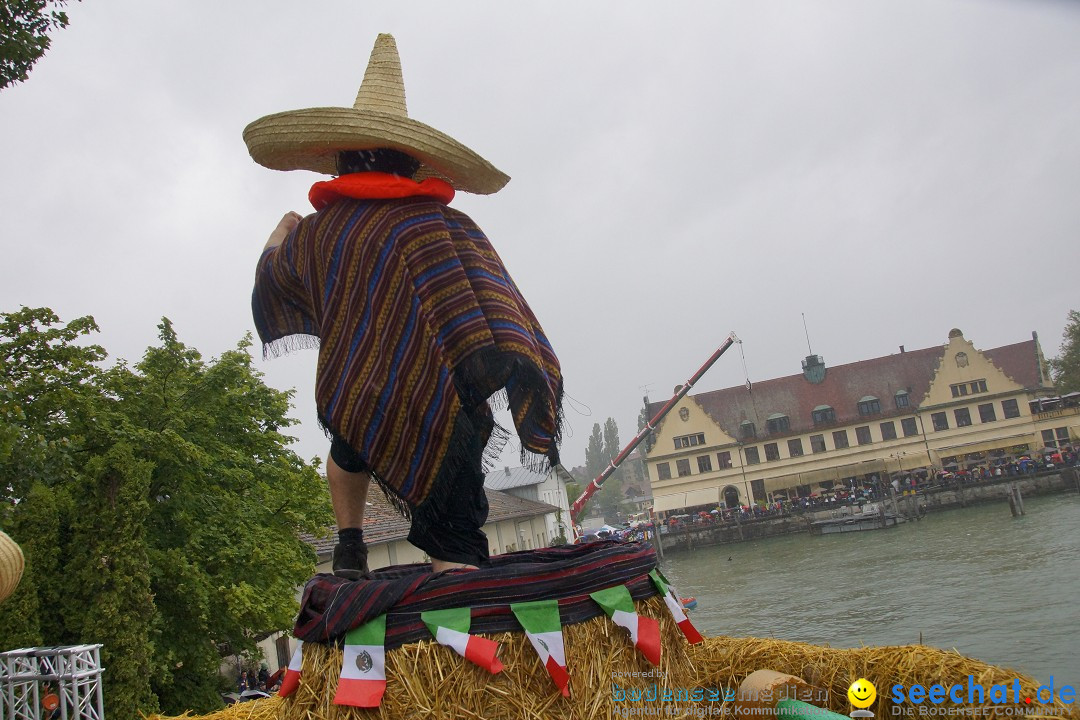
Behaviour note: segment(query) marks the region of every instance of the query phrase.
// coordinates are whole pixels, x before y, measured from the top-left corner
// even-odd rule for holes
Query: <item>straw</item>
[[[336,156],[340,151],[387,148],[405,152],[423,163],[415,178],[440,177],[460,191],[482,194],[497,193],[510,179],[474,151],[445,134],[407,116],[404,86],[396,43],[392,35],[382,34],[377,38],[360,88],[353,107],[321,107],[282,112],[260,118],[246,127],[243,136],[251,157],[262,166],[278,170],[304,169],[326,174],[336,174]]]
[[[348,720],[404,718],[454,718],[604,720],[615,717],[735,717],[732,704],[723,702],[725,688],[735,690],[743,678],[756,669],[771,669],[795,675],[828,692],[828,697],[814,700],[812,704],[846,716],[850,711],[846,690],[857,678],[864,677],[877,685],[876,719],[892,718],[889,688],[896,683],[925,685],[967,683],[968,674],[985,687],[1019,678],[1023,694],[1033,697],[1038,684],[1034,679],[963,656],[919,645],[838,649],[772,639],[717,637],[689,647],[660,597],[636,603],[637,612],[660,621],[663,646],[662,665],[654,669],[632,645],[627,632],[603,617],[563,628],[572,697],[561,697],[524,633],[502,633],[488,636],[499,643],[504,672],[492,675],[460,658],[450,649],[431,641],[411,643],[386,653],[387,688],[380,709],[364,710],[332,704],[342,663],[341,649],[305,642],[300,686],[292,696],[244,703],[195,720]],[[996,706],[987,702],[981,718],[1017,717],[1016,706]],[[1072,718],[1070,707],[1056,702],[1034,718]],[[665,691],[671,693],[672,701],[660,701]],[[688,700],[696,690],[701,700]]]
[[[25,561],[22,551],[12,538],[0,530],[0,603],[12,594],[20,581],[25,567]]]

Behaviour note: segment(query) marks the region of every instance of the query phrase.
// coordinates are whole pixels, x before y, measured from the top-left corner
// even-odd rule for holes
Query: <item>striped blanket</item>
[[[558,360],[542,329],[484,233],[468,216],[429,196],[384,199],[341,198],[303,219],[281,246],[267,250],[260,259],[252,301],[254,318],[266,355],[305,345],[319,345],[315,399],[322,426],[350,444],[405,515],[452,492],[453,480],[477,432],[486,440],[493,424],[486,399],[503,390],[521,443],[523,464],[542,468],[546,459],[556,463],[561,417],[562,378]],[[471,421],[462,404],[475,408]]]
[[[386,649],[431,637],[420,617],[420,612],[465,607],[472,608],[471,633],[491,633],[521,630],[510,609],[511,603],[558,598],[562,624],[580,623],[604,613],[588,593],[618,585],[626,585],[635,601],[658,594],[647,574],[656,567],[656,554],[649,545],[609,541],[524,551],[491,557],[490,566],[478,570],[431,573],[429,564],[395,566],[374,571],[371,581],[349,581],[330,575],[316,575],[306,585],[293,635],[306,642],[335,642],[348,631],[386,612]]]

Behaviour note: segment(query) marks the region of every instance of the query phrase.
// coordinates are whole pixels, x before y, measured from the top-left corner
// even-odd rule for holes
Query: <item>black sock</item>
[[[358,528],[343,528],[338,530],[338,539],[339,543],[344,545],[363,546],[363,536],[362,529]]]

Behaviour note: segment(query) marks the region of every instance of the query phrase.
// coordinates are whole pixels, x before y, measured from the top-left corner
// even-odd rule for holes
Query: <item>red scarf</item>
[[[420,182],[392,174],[376,172],[362,172],[343,175],[328,181],[321,181],[314,184],[309,191],[309,200],[316,210],[321,210],[336,200],[345,197],[360,199],[391,199],[418,196],[431,197],[447,205],[455,195],[455,189],[447,182],[437,178],[428,178]]]

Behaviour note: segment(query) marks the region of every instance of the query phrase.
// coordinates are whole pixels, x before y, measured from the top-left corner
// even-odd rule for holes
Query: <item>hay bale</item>
[[[283,705],[278,720],[359,720],[363,718],[400,718],[465,717],[515,720],[519,718],[552,718],[609,719],[625,708],[642,707],[648,704],[644,699],[613,701],[612,681],[638,690],[653,685],[659,693],[665,688],[680,689],[698,673],[689,660],[688,645],[660,597],[637,603],[638,612],[660,621],[663,648],[661,665],[654,669],[631,644],[627,632],[603,617],[563,628],[570,679],[571,699],[561,697],[524,633],[503,633],[487,636],[500,644],[499,656],[506,669],[494,676],[465,661],[449,649],[430,640],[408,644],[386,653],[387,690],[378,711],[333,705],[343,654],[341,649],[305,643],[300,688]],[[670,704],[689,710],[688,702]],[[639,677],[655,670],[655,677]]]
[[[306,642],[300,686],[289,699],[274,698],[238,704],[201,718],[185,716],[186,720],[356,720],[402,718],[572,719],[596,720],[627,716],[648,717],[723,717],[738,720],[731,703],[704,698],[695,702],[688,697],[697,688],[718,688],[720,698],[755,670],[769,669],[803,678],[814,687],[828,689],[828,701],[812,703],[848,715],[847,688],[861,676],[877,684],[878,698],[874,711],[878,720],[892,718],[888,687],[896,683],[924,685],[966,683],[968,674],[985,687],[1019,678],[1023,693],[1033,695],[1039,684],[1031,678],[960,655],[920,645],[839,649],[771,639],[715,637],[689,647],[659,596],[635,603],[639,613],[659,620],[664,648],[661,666],[654,669],[630,643],[627,632],[603,617],[563,628],[572,696],[564,699],[549,678],[524,633],[503,633],[487,636],[501,644],[499,656],[506,669],[495,677],[465,661],[449,649],[430,640],[408,644],[387,653],[387,689],[380,709],[369,710],[333,705],[343,656],[342,649]],[[1023,717],[1014,707],[987,703],[983,718]],[[1069,705],[1045,706],[1040,718],[1074,718]],[[662,703],[641,695],[651,689],[660,696],[669,689],[677,700]],[[632,693],[617,701],[613,684]],[[147,720],[167,720],[158,715]]]
[[[20,548],[10,536],[0,530],[0,603],[12,594],[21,580],[25,563],[23,554]]]
[[[878,698],[873,710],[877,718],[890,718],[894,705],[889,699],[889,688],[894,684],[931,686],[938,683],[946,687],[956,684],[967,684],[968,676],[988,690],[992,685],[1009,683],[1016,678],[1020,679],[1022,697],[1034,697],[1040,683],[1025,675],[966,657],[955,651],[944,651],[922,645],[871,647],[840,649],[766,638],[737,638],[721,636],[706,638],[705,642],[690,649],[691,661],[699,672],[692,682],[703,686],[720,685],[733,687],[751,672],[765,668],[802,677],[812,685],[828,690],[828,702],[814,702],[836,713],[847,714],[851,711],[846,692],[855,679],[865,678],[876,684]],[[1031,706],[985,702],[980,706],[964,703],[965,707],[985,707],[977,717],[987,718],[1024,717],[1018,710],[1028,711]],[[1043,717],[1075,718],[1074,706],[1056,702],[1043,706]],[[918,707],[905,702],[905,707],[914,707],[918,717]]]

